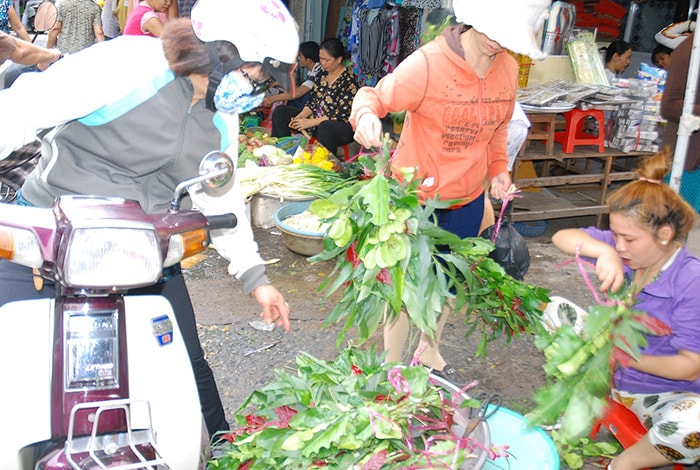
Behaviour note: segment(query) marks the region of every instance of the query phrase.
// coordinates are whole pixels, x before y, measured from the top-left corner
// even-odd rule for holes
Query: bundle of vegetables
[[[430,336],[435,332],[437,319],[446,303],[453,302],[456,311],[467,308],[468,335],[479,329],[481,337],[477,354],[485,357],[488,342],[505,333],[507,342],[523,333],[530,333],[542,328],[540,305],[548,300],[546,290],[523,283],[506,274],[502,267],[487,256],[495,247],[489,240],[478,238],[463,239],[438,227],[433,218],[435,209],[453,206],[454,201],[428,201],[422,206],[417,195],[418,182],[409,170],[404,170],[404,183],[386,175],[390,151],[385,145],[380,155],[360,155],[360,160],[374,176],[312,203],[309,209],[331,225],[324,240],[324,251],[313,257],[312,261],[337,259],[332,275],[320,287],[329,296],[338,289],[343,289],[343,295],[326,320],[325,325],[344,320],[344,326],[338,337],[339,345],[350,327],[357,327],[360,342],[370,338],[385,315],[392,319],[403,310],[407,312],[413,325]]]
[[[496,448],[484,448],[483,444],[469,437],[458,436],[453,431],[455,410],[461,406],[477,406],[478,400],[465,400],[463,396],[450,397],[444,390],[430,382],[428,372],[422,366],[404,367],[383,363],[382,356],[372,348],[366,351],[350,347],[342,351],[336,361],[323,361],[303,352],[296,359],[298,371],[296,377],[284,371],[276,371],[276,380],[258,391],[253,392],[235,414],[239,428],[224,436],[213,452],[217,457],[209,462],[209,469],[262,469],[279,468],[378,469],[459,468],[466,459],[476,458],[478,453],[487,452],[492,459],[504,455]],[[255,406],[255,414],[245,412]]]
[[[291,158],[283,163],[274,159],[286,159],[287,155],[283,150],[276,147],[277,139],[262,131],[257,131],[251,132],[245,130],[239,133],[238,160],[238,167],[244,167],[247,161],[251,161],[261,166],[267,166],[279,164],[287,164],[291,163]],[[261,157],[264,157],[261,163]]]
[[[528,417],[532,424],[551,423],[561,419],[561,427],[558,433],[559,444],[569,445],[587,435],[590,431],[594,419],[602,413],[605,401],[610,392],[612,373],[617,366],[626,367],[639,357],[639,349],[647,344],[645,335],[667,335],[671,330],[662,322],[634,308],[637,286],[629,284],[603,301],[598,297],[585,271],[584,263],[577,254],[577,260],[586,283],[596,297],[597,305],[590,307],[580,336],[572,325],[564,324],[552,333],[543,332],[537,336],[535,344],[545,355],[546,361],[544,368],[548,382],[546,386],[536,392],[534,398],[538,406]]]
[[[252,173],[257,185],[261,188],[259,192],[267,195],[286,199],[302,197],[327,197],[332,193],[353,184],[354,180],[336,172],[308,164],[292,164],[258,168]],[[240,170],[238,176],[242,182],[251,176],[240,175]]]

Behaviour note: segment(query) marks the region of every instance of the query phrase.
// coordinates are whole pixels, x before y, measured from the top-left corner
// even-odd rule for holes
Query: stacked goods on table
[[[609,146],[620,150],[624,152],[639,151],[658,152],[663,138],[662,125],[664,121],[660,115],[660,103],[656,101],[648,101],[640,99],[630,103],[620,105],[618,111],[612,115],[608,126],[609,134]]]
[[[609,146],[626,152],[635,151],[659,152],[661,146],[665,121],[660,115],[660,100],[665,80],[665,72],[660,69],[642,63],[636,79],[623,80],[617,84],[625,86],[630,102],[620,106],[617,112],[612,115],[608,125],[608,134]]]
[[[547,83],[534,85],[518,90],[517,95],[517,100],[525,112],[564,112],[572,109],[580,102],[588,97],[605,91],[606,87],[581,83],[571,82],[563,80],[555,80]]]

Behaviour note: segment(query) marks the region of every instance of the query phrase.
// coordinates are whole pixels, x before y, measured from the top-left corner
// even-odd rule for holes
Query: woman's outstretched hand
[[[379,118],[375,115],[369,112],[364,114],[358,119],[356,129],[354,135],[354,139],[364,147],[367,148],[380,147],[382,144],[381,140],[383,127]]]

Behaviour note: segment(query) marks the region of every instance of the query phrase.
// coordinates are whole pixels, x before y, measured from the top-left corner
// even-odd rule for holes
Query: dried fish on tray
[[[587,98],[601,93],[605,93],[608,87],[573,82],[562,80],[557,80],[519,90],[517,97],[519,104],[524,105],[527,112],[530,108],[572,108],[576,106],[583,100]]]
[[[522,106],[522,104],[534,106],[545,106],[555,101],[559,100],[566,95],[566,92],[556,87],[542,86],[535,86],[518,90],[517,100]]]

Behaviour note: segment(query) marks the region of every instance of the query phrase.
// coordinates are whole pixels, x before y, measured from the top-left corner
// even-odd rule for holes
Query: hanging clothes
[[[400,8],[392,8],[390,11],[390,15],[388,21],[388,26],[389,32],[384,61],[382,76],[392,72],[398,64],[400,60],[400,40],[399,42],[400,34]]]
[[[404,8],[400,8],[399,21],[399,63],[417,49],[420,45],[421,25],[421,21],[423,10],[416,8]]]
[[[353,70],[358,80],[358,85],[363,85],[363,84],[360,78],[359,40],[358,42],[360,27],[359,13],[364,3],[364,8],[366,8],[367,0],[355,0],[355,4],[351,12],[351,23],[347,40],[347,49],[350,54]]]
[[[389,10],[385,8],[376,8],[368,9],[361,9],[359,14],[360,26],[359,44],[360,54],[360,68],[363,73],[370,75],[383,74],[384,59],[389,37]]]
[[[441,0],[403,0],[401,4],[404,7],[411,7],[425,9],[432,9],[441,7]]]
[[[349,38],[351,33],[352,21],[352,16],[354,0],[347,0],[340,10],[336,37],[341,40],[347,51],[350,51],[349,42]]]
[[[357,9],[354,15],[353,32],[350,40],[356,44],[352,57],[358,81],[361,85],[373,86],[380,79],[395,68],[399,61],[399,15],[398,10],[388,3],[385,7],[376,9],[363,6]]]

